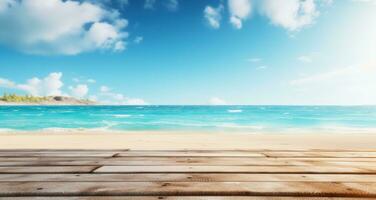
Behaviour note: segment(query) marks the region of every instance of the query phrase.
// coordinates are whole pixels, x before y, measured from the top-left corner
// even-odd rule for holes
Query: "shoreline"
[[[307,127],[291,128],[265,127],[249,126],[253,128],[245,128],[242,126],[237,127],[235,126],[230,126],[228,127],[208,128],[196,129],[192,128],[170,129],[127,129],[113,129],[110,127],[82,128],[72,128],[52,127],[37,129],[30,129],[32,130],[24,129],[0,128],[0,134],[42,134],[72,133],[76,134],[78,133],[89,134],[100,133],[107,134],[118,133],[122,134],[127,133],[189,133],[228,133],[261,134],[329,134],[376,134],[376,128],[370,127],[360,127],[338,126]]]
[[[272,133],[226,132],[207,132],[167,131],[120,131],[116,132],[110,131],[68,132],[64,131],[55,133],[43,132],[22,132],[0,133],[0,149],[139,149],[158,150],[181,149],[220,149],[224,150],[229,149],[269,149],[273,150],[284,149],[295,150],[318,149],[334,150],[338,149],[359,150],[376,150],[376,133],[359,134],[337,133],[333,134],[317,133]]]

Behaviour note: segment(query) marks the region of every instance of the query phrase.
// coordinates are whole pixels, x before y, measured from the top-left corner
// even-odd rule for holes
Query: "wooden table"
[[[263,199],[286,200],[315,199],[319,200],[328,199],[363,199],[376,199],[376,150],[362,151],[338,150],[166,150],[56,150],[0,150],[0,199],[139,199],[187,199],[191,200],[204,199],[214,200],[223,199]]]

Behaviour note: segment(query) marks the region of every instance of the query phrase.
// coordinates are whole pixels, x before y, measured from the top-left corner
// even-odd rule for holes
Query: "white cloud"
[[[88,94],[89,90],[88,86],[85,84],[79,84],[74,87],[71,86],[69,89],[71,90],[71,95],[74,97],[78,98],[82,98],[86,96]]]
[[[312,58],[309,56],[303,55],[301,57],[300,55],[297,59],[301,62],[306,63],[311,63],[312,62]]]
[[[166,8],[171,11],[177,11],[179,6],[179,4],[178,0],[167,0],[167,2],[165,4]]]
[[[263,65],[259,66],[255,69],[259,70],[262,70],[267,69],[267,66]]]
[[[230,23],[234,25],[234,27],[238,29],[242,28],[242,20],[244,20],[248,18],[251,13],[252,7],[251,0],[228,0],[228,4],[230,13]]]
[[[227,105],[227,102],[224,100],[217,97],[213,97],[209,99],[209,104],[214,105]]]
[[[135,43],[138,44],[142,42],[143,41],[143,37],[139,36],[137,36],[134,40]]]
[[[87,79],[87,83],[96,83],[96,80],[92,79]]]
[[[154,9],[154,7],[156,0],[145,0],[144,7],[146,9]]]
[[[290,31],[298,30],[303,27],[314,23],[315,18],[319,16],[319,12],[316,8],[315,0],[282,0],[284,1],[278,0],[262,0],[261,3],[261,12],[271,20],[272,24],[283,27]]]
[[[27,92],[32,95],[39,96],[49,96],[62,95],[61,88],[63,86],[63,82],[61,81],[62,73],[60,72],[54,72],[56,73],[51,73],[46,77],[44,79],[40,79],[36,77],[33,78],[28,80],[26,84],[23,84],[17,85],[18,88]]]
[[[233,16],[230,17],[230,22],[235,28],[240,29],[242,28],[242,22],[240,18]]]
[[[106,86],[101,86],[100,88],[100,92],[105,93],[109,92],[110,91],[112,90],[108,87]]]
[[[98,100],[96,95],[90,95],[88,98],[90,101],[97,102]]]
[[[209,25],[215,29],[218,29],[220,26],[220,22],[222,17],[221,14],[223,12],[223,8],[224,8],[222,4],[221,4],[216,8],[210,6],[206,6],[204,10],[204,16],[207,21]]]
[[[255,10],[262,15],[266,16],[271,22],[273,25],[280,26],[290,31],[296,31],[306,26],[313,24],[315,20],[320,14],[317,8],[318,5],[324,5],[322,6],[330,5],[332,1],[330,0],[263,0],[228,0],[228,4],[230,15],[229,21],[235,28],[240,29],[243,27],[243,22],[249,18],[253,10]]]
[[[86,79],[85,77],[75,77],[77,78],[72,78],[72,81],[76,83],[79,83],[84,82],[92,84],[96,83],[96,80],[91,78]]]
[[[260,58],[250,58],[246,60],[249,62],[255,62],[253,63],[259,62],[263,59]]]
[[[20,1],[16,0],[7,0],[0,5],[0,42],[7,45],[24,52],[34,54],[60,54],[73,55],[78,53],[100,49],[117,50],[123,50],[125,45],[125,39],[128,33],[123,30],[127,24],[126,19],[121,19],[118,12],[113,10],[107,10],[102,6],[87,2],[81,2],[69,0],[65,1],[61,0],[24,0]]]
[[[164,0],[163,2],[163,6],[169,10],[170,11],[177,11],[179,8],[179,1],[177,0]],[[155,9],[156,0],[145,0],[144,5],[144,9],[152,10]]]
[[[99,92],[96,94],[91,94],[89,97],[89,88],[87,84],[76,84],[78,85],[68,87],[69,91],[69,95],[62,91],[63,83],[61,79],[63,74],[60,72],[54,72],[41,79],[36,77],[32,78],[28,80],[23,84],[18,84],[10,80],[4,78],[0,78],[0,88],[4,88],[11,89],[20,90],[32,95],[37,96],[68,96],[70,95],[77,98],[83,98],[88,96],[89,100],[97,101],[102,104],[119,105],[144,105],[149,104],[142,99],[138,98],[134,98],[128,97],[120,93],[114,92],[113,93],[112,89],[104,85],[99,88]],[[94,79],[88,79],[89,81]]]
[[[62,93],[61,89],[63,85],[63,82],[61,81],[62,73],[60,72],[53,72],[55,73],[50,73],[49,75],[42,79],[35,77],[32,78],[26,81],[26,83],[22,84],[17,84],[11,81],[6,79],[0,78],[0,87],[14,89],[25,91],[27,93],[36,96],[49,96],[62,95]]]
[[[97,95],[91,97],[91,99],[97,99],[95,100],[103,104],[116,105],[144,105],[148,104],[147,102],[142,99],[137,98],[133,98],[127,97],[124,95],[120,93],[112,92],[110,88],[106,86],[101,86],[100,89],[100,93]]]
[[[7,88],[13,88],[15,87],[15,83],[7,79],[1,78],[0,79],[0,87]]]
[[[136,98],[132,99],[128,98],[126,101],[126,104],[129,105],[146,105],[149,104],[142,99],[138,99]]]

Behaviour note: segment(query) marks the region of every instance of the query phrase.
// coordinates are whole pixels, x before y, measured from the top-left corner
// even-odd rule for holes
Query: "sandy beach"
[[[343,134],[337,133],[256,133],[222,132],[208,132],[150,131],[125,132],[95,131],[79,131],[53,132],[55,133],[46,132],[8,132],[0,134],[0,149],[128,149],[146,149],[150,150],[179,149],[278,149],[287,149],[291,150],[296,149],[332,149],[367,150],[376,148],[376,134],[366,133],[368,134],[350,133]]]

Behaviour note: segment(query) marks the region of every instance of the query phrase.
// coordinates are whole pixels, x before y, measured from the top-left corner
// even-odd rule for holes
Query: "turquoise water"
[[[30,130],[89,129],[132,130],[213,130],[250,131],[277,131],[302,129],[333,130],[351,130],[360,131],[376,129],[376,106],[356,106],[352,107],[332,106],[0,106],[0,130],[22,130],[26,131]]]

